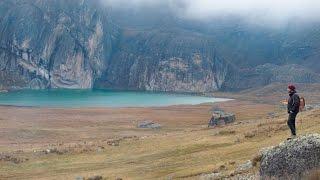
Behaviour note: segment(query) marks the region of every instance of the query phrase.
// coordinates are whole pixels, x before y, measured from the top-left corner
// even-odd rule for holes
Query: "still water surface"
[[[27,106],[46,107],[69,108],[92,107],[156,107],[174,105],[179,105],[183,104],[190,105],[212,102],[220,102],[228,100],[226,99],[179,94],[162,93],[148,92],[124,91],[102,90],[23,90],[21,91],[17,91],[6,93],[0,93],[0,105]]]

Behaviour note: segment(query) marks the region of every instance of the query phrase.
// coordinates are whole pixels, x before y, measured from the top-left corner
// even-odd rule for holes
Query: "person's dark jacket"
[[[295,113],[295,114],[299,113],[300,103],[300,97],[294,92],[290,94],[289,94],[288,105],[287,104],[288,113]]]

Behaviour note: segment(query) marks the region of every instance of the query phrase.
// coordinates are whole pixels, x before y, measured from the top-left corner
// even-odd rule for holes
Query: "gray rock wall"
[[[104,8],[99,6],[98,1],[76,0],[68,0],[70,1],[56,0],[52,1],[48,0],[39,1],[33,0],[4,0],[0,2],[0,12],[1,16],[0,27],[0,61],[1,67],[0,80],[3,87],[30,88],[92,88],[96,78],[100,77],[106,68],[106,62],[110,57],[112,49],[112,41],[114,36],[112,27]]]
[[[251,26],[241,21],[236,17],[221,18],[206,22],[195,22],[180,18],[167,7],[155,8],[146,10],[142,8],[138,12],[131,8],[120,11],[101,5],[99,0],[0,0],[0,89],[7,89],[31,88],[35,89],[54,88],[101,88],[185,92],[207,92],[219,90],[239,90],[263,86],[275,82],[290,82],[309,83],[320,82],[320,68],[318,64],[320,44],[320,27],[317,23],[306,26],[301,30],[298,25],[289,24],[288,29],[272,30],[266,27],[257,27]]]
[[[155,91],[190,92],[205,92],[219,90],[225,81],[225,79],[231,68],[224,60],[219,58],[216,53],[213,42],[202,36],[196,36],[192,33],[188,32],[178,35],[168,32],[157,32],[140,33],[130,32],[135,34],[128,35],[120,42],[121,46],[114,55],[112,60],[109,65],[105,77],[107,79],[101,79],[100,85],[107,87],[112,87],[130,89],[135,89]]]

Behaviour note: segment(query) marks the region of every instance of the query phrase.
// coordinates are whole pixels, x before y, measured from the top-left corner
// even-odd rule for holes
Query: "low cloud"
[[[257,21],[257,22],[261,21],[270,22],[276,24],[280,24],[293,19],[299,19],[299,21],[318,21],[320,18],[320,0],[102,0],[106,3],[117,8],[126,7],[140,8],[141,12],[146,7],[150,6],[162,8],[170,8],[180,16],[190,19],[199,20],[207,20],[221,16],[230,15],[242,17],[252,22]]]

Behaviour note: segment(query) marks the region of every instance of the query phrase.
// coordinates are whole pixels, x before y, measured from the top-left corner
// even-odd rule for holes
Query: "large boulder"
[[[145,120],[147,121],[139,122],[137,126],[138,128],[149,129],[160,129],[161,127],[161,125],[157,123],[151,122],[153,121],[149,121]]]
[[[218,111],[214,111],[212,116],[209,122],[208,126],[210,127],[214,127],[216,126],[229,124],[235,122],[236,118],[234,114],[225,112],[220,110]]]
[[[262,157],[260,167],[260,173],[261,179],[301,179],[305,176],[312,171],[320,168],[320,134],[312,134],[299,137],[292,140],[286,141],[275,147],[272,147],[262,151]]]

